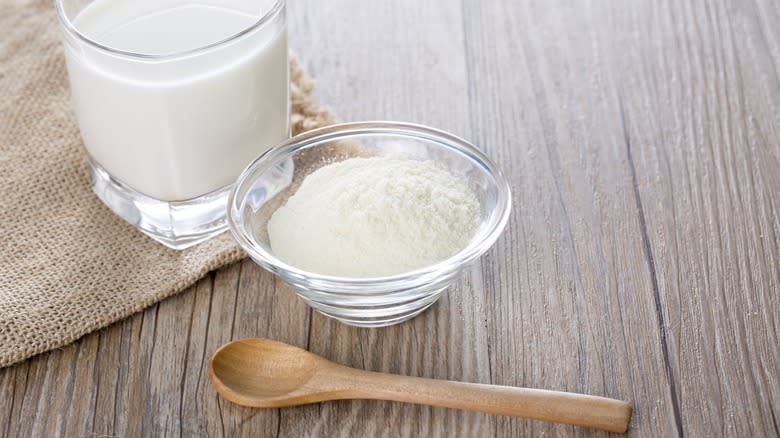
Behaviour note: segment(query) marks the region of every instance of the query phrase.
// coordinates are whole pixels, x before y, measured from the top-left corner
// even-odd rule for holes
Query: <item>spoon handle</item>
[[[615,432],[626,432],[632,412],[631,404],[623,401],[595,396],[574,393],[493,385],[466,383],[396,375],[351,369],[349,373],[351,398],[388,400],[429,405],[520,417],[590,427]]]

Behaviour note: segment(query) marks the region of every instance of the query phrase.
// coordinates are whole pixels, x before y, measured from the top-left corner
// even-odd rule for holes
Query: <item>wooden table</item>
[[[434,125],[472,140],[494,157],[512,181],[514,208],[509,226],[495,247],[434,307],[410,322],[384,329],[356,329],[314,314],[272,275],[246,261],[213,273],[184,293],[71,345],[0,371],[0,431],[9,436],[268,436],[486,436],[603,435],[595,431],[513,418],[378,401],[347,401],[278,410],[250,410],[219,399],[207,380],[206,367],[211,354],[227,340],[245,337],[268,337],[299,345],[339,362],[366,369],[437,378],[574,391],[629,400],[636,407],[629,434],[647,436],[776,436],[780,434],[780,18],[778,0],[545,1],[509,0],[427,1],[291,0],[289,6],[291,45],[320,84],[318,95],[345,120],[396,119]]]

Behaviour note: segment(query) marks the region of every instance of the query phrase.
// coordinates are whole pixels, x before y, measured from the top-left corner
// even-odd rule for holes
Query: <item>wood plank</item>
[[[619,70],[617,81],[625,101],[626,136],[633,156],[639,204],[644,213],[643,233],[656,277],[659,317],[667,341],[666,352],[675,377],[683,428],[704,435],[752,436],[778,434],[777,412],[780,405],[780,333],[778,329],[778,293],[780,282],[780,219],[777,208],[780,199],[778,113],[780,106],[780,84],[770,61],[778,40],[768,43],[760,16],[778,16],[779,5],[700,1],[687,3],[659,2],[632,10],[629,16],[616,17],[615,23],[626,36],[625,44],[641,48],[611,61]],[[662,47],[676,45],[678,56],[670,56]]]
[[[614,49],[604,42],[611,31],[604,21],[606,4],[580,6],[566,2],[529,3],[469,2],[466,14],[472,18],[466,27],[474,124],[481,127],[480,141],[500,163],[506,163],[514,191],[514,212],[506,239],[500,240],[496,253],[485,263],[490,297],[491,363],[494,383],[584,392],[624,399],[635,404],[632,430],[655,431],[663,436],[676,434],[669,376],[665,375],[652,291],[652,277],[647,268],[619,114],[609,62],[603,58]],[[587,433],[576,428],[499,417],[498,430],[501,436],[522,430],[531,435]]]

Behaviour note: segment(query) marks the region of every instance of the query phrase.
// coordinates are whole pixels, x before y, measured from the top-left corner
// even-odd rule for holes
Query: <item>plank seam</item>
[[[644,210],[639,190],[635,165],[633,160],[631,140],[628,131],[622,94],[618,89],[618,100],[624,140],[627,152],[627,159],[631,174],[632,185],[639,221],[642,244],[650,275],[656,316],[658,324],[665,373],[670,386],[670,395],[675,423],[680,438],[684,437],[681,414],[675,381],[670,362],[670,356],[667,338],[666,322],[663,313],[654,258],[648,235]]]

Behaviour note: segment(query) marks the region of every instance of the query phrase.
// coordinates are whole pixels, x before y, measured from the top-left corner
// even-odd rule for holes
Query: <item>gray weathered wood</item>
[[[277,410],[250,410],[219,399],[207,380],[207,360],[225,341],[245,337],[268,337],[297,345],[349,366],[420,376],[583,392],[629,400],[636,406],[630,434],[641,436],[780,436],[780,30],[780,5],[777,1],[669,0],[627,2],[502,0],[363,2],[355,0],[298,0],[289,3],[291,43],[309,72],[318,79],[318,96],[344,120],[395,119],[431,124],[473,140],[498,161],[512,182],[514,209],[507,231],[493,248],[443,299],[422,316],[396,327],[368,330],[343,326],[312,312],[274,277],[247,260],[211,274],[191,289],[66,347],[0,371],[0,432],[5,436],[374,436],[469,436],[606,435],[597,431],[511,418],[378,401],[345,401]]]

